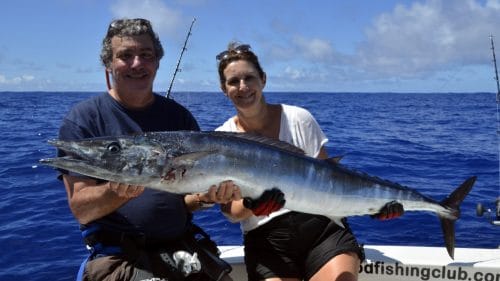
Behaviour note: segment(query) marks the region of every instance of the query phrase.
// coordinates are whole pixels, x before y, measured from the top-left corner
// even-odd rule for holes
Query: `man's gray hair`
[[[123,19],[113,20],[109,25],[107,33],[103,40],[101,53],[100,55],[101,61],[105,67],[109,67],[112,61],[113,57],[112,47],[111,43],[111,39],[115,36],[121,37],[128,36],[134,36],[139,35],[148,34],[153,42],[155,54],[156,58],[159,60],[164,56],[164,51],[158,36],[153,30],[151,23],[145,19],[135,18],[137,19]]]

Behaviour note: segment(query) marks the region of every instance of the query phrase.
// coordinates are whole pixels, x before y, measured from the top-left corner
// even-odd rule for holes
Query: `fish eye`
[[[118,142],[114,142],[110,143],[107,147],[107,151],[111,153],[116,153],[120,152],[121,148]]]

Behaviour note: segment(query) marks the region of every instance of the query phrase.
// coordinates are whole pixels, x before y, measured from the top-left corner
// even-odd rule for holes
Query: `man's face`
[[[114,83],[113,87],[118,91],[129,91],[139,94],[143,92],[148,93],[152,93],[153,83],[159,64],[154,48],[152,40],[148,35],[144,35],[120,37],[113,37],[111,41],[113,56],[110,66],[107,70],[112,74]]]

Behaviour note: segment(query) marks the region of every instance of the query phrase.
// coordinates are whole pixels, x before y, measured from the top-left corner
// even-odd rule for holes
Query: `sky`
[[[313,92],[497,92],[490,38],[492,34],[498,56],[500,56],[500,0],[226,0],[28,0],[2,1],[0,11],[0,91],[102,91],[106,89],[104,69],[99,60],[102,39],[111,20],[119,18],[145,18],[151,20],[166,52],[155,80],[154,91],[166,93],[170,84],[192,21],[196,18],[171,91],[220,91],[217,74],[216,55],[225,49],[230,41],[237,41],[251,45],[267,75],[266,91]]]

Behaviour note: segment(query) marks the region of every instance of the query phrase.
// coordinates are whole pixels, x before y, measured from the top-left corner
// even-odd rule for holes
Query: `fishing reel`
[[[496,201],[495,202],[495,210],[489,209],[491,208],[486,208],[480,203],[477,204],[476,208],[476,212],[477,216],[482,216],[486,213],[487,213],[490,219],[492,224],[495,225],[500,226],[500,197],[497,197]],[[494,212],[494,216],[492,215]]]

